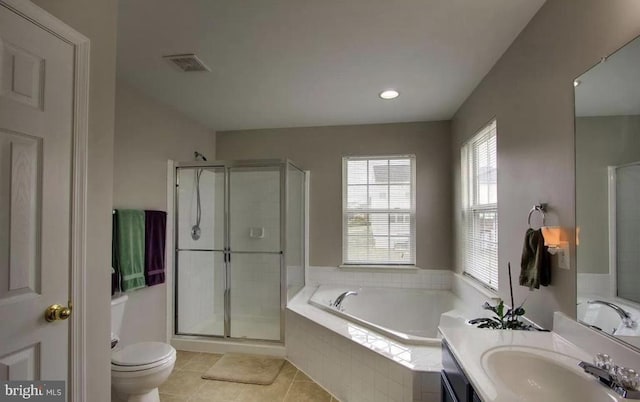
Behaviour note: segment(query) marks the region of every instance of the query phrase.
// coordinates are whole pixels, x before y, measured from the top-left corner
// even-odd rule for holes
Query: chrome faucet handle
[[[597,354],[594,358],[594,364],[582,361],[577,364],[587,373],[598,379],[600,383],[604,385],[616,393],[624,398],[636,399],[640,399],[640,392],[637,388],[640,383],[640,375],[633,369],[617,366],[613,362],[610,356],[603,354]]]
[[[640,382],[640,376],[636,370],[629,368],[617,366],[614,369],[615,373],[614,376],[616,381],[626,389],[631,390],[636,390]]]
[[[633,319],[629,317],[630,318],[623,318],[622,321],[623,325],[627,328],[631,328],[630,329],[637,327],[637,322],[633,320]]]
[[[612,358],[608,355],[603,353],[599,353],[595,355],[593,360],[596,367],[608,371],[610,371],[615,365]]]

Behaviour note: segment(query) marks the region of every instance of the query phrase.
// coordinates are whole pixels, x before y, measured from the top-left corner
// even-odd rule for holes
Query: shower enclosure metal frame
[[[305,228],[307,223],[304,211],[307,200],[305,191],[307,176],[304,170],[297,164],[289,159],[265,159],[261,160],[201,161],[179,162],[174,163],[174,175],[175,189],[173,193],[174,200],[173,275],[174,280],[173,287],[174,294],[173,301],[173,335],[228,340],[236,342],[255,341],[284,344],[285,338],[285,310],[288,299],[287,290],[287,263],[286,259],[288,251],[287,238],[287,229],[289,204],[287,196],[289,192],[289,166],[303,173],[302,210],[302,251],[301,258],[303,274],[302,288],[306,281],[305,275],[306,265]],[[206,249],[179,249],[179,243],[180,235],[178,230],[179,224],[179,177],[178,173],[181,168],[194,169],[224,169],[224,282],[224,335],[211,335],[187,333],[178,331],[179,319],[178,315],[179,291],[179,251],[215,251]],[[230,247],[230,171],[234,168],[276,168],[280,169],[280,251],[276,252],[262,251],[232,251]],[[268,340],[256,338],[236,337],[231,337],[231,280],[232,264],[231,257],[232,253],[243,254],[258,253],[263,254],[280,254],[280,340]]]

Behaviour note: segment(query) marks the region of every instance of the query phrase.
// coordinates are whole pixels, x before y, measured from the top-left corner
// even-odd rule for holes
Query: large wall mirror
[[[577,319],[584,324],[600,330],[640,349],[640,38],[639,37],[575,80],[576,180],[577,256]]]

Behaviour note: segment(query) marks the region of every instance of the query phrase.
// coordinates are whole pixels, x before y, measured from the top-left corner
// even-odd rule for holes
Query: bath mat
[[[275,357],[251,355],[231,353],[226,353],[201,377],[205,379],[217,380],[250,384],[269,385],[273,383],[280,371],[284,363],[284,359]]]

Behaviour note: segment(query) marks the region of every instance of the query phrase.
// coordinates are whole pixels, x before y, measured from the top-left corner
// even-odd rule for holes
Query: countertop
[[[483,367],[483,356],[493,348],[526,347],[540,349],[551,352],[563,360],[569,366],[575,364],[578,372],[597,384],[597,380],[585,373],[581,373],[581,369],[577,368],[577,364],[580,360],[591,361],[593,356],[555,333],[551,332],[522,331],[482,329],[471,327],[439,327],[440,331],[466,375],[483,402],[513,402],[521,399],[499,384],[495,383],[489,376]],[[526,367],[514,367],[514,371],[520,371],[523,375],[526,371]],[[618,399],[612,395],[612,400]]]

